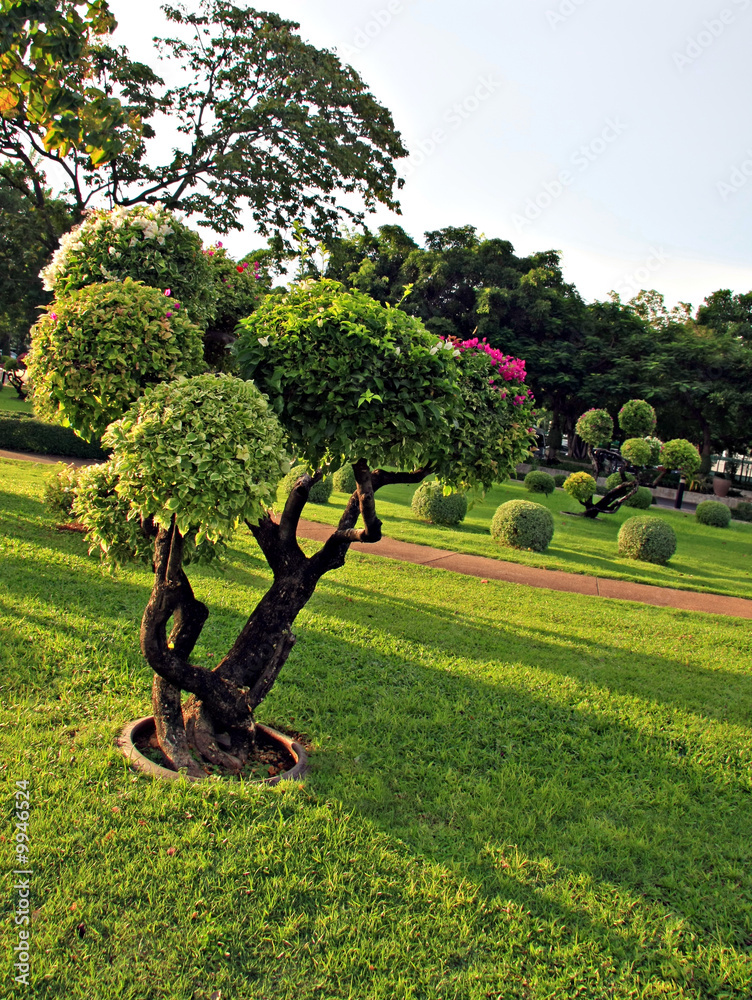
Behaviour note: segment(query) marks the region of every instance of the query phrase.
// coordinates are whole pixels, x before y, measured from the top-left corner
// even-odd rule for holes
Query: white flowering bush
[[[94,283],[124,280],[127,276],[168,293],[176,309],[184,308],[194,322],[204,327],[214,313],[214,285],[210,264],[204,255],[200,236],[183,224],[175,214],[158,203],[150,206],[119,207],[113,210],[91,210],[81,224],[62,237],[49,265],[40,272],[45,289],[60,296]]]

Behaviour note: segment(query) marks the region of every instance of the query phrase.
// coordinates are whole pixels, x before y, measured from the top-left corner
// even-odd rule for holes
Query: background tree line
[[[112,42],[116,24],[105,1],[2,0],[3,21],[0,33],[0,353],[21,352],[28,343],[28,331],[48,297],[38,276],[65,232],[94,204],[130,205],[160,201],[221,233],[240,228],[239,215],[248,208],[268,246],[244,258],[283,267],[295,223],[301,242],[324,241],[325,263],[307,256],[304,266],[312,275],[325,274],[423,320],[436,334],[483,338],[506,353],[524,358],[538,404],[550,413],[552,448],[564,433],[573,441],[576,418],[590,406],[617,408],[625,398],[640,397],[653,403],[662,417],[657,432],[664,437],[687,437],[699,444],[706,471],[713,451],[747,452],[752,444],[752,293],[712,292],[694,315],[687,305],[668,311],[659,292],[644,291],[630,301],[584,302],[574,285],[565,282],[556,250],[517,257],[510,241],[480,237],[473,226],[450,227],[426,233],[423,247],[397,225],[357,229],[365,215],[341,204],[337,192],[359,193],[366,211],[379,202],[398,210],[395,160],[407,154],[388,110],[377,102],[355,71],[335,56],[302,42],[295,23],[222,0],[199,0],[192,13],[181,5],[163,7],[177,37],[156,40],[161,55],[186,68],[186,84],[167,88],[153,68],[133,61]],[[161,117],[169,119],[183,139],[164,162],[156,163],[149,145]]]

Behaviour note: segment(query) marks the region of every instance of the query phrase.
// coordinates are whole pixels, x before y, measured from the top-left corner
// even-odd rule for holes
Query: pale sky
[[[752,289],[752,116],[750,112],[752,0],[441,0],[258,0],[256,6],[299,22],[304,40],[334,50],[357,69],[377,99],[390,109],[412,157],[398,166],[407,183],[401,194],[402,216],[383,210],[370,217],[369,227],[395,221],[421,243],[424,231],[471,223],[486,236],[510,239],[518,253],[552,249],[561,251],[564,274],[588,300],[605,298],[612,288],[628,299],[642,287],[659,289],[670,306],[681,299],[697,307],[706,295],[723,286],[742,293]],[[162,32],[163,17],[151,0],[109,0],[120,27],[113,38],[164,75],[151,54],[150,36]],[[222,239],[237,256],[261,242],[250,229]]]

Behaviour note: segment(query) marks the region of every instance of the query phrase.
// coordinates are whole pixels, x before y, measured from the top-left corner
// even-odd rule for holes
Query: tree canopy
[[[397,210],[395,159],[407,155],[389,111],[375,99],[357,73],[333,54],[302,41],[296,22],[222,0],[200,0],[195,11],[169,4],[162,7],[179,34],[156,40],[161,57],[184,69],[185,81],[168,88],[150,67],[130,60],[125,49],[113,47],[104,33],[117,27],[105,0],[92,3],[5,2],[9,16],[0,43],[0,155],[22,165],[38,195],[44,189],[44,171],[55,166],[66,178],[66,192],[79,218],[85,209],[104,200],[115,206],[161,201],[169,208],[178,208],[220,232],[243,228],[238,216],[248,207],[261,234],[284,234],[297,219],[316,237],[332,236],[342,218],[360,219],[364,213],[340,202],[342,192],[359,196],[368,211],[379,202]],[[150,146],[156,114],[167,116],[179,135],[177,146],[165,162],[156,163]]]

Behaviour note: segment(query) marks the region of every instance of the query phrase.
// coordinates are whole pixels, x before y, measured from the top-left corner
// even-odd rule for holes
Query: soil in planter
[[[255,757],[247,763],[239,775],[203,760],[198,761],[201,767],[205,769],[208,776],[231,777],[246,781],[258,781],[273,777],[295,767],[295,759],[286,749],[277,743],[267,739],[262,731],[257,731],[257,752]],[[151,735],[144,733],[134,738],[134,745],[141,754],[153,763],[172,770],[171,766],[158,744],[156,734],[152,730]],[[291,736],[295,741],[305,745],[306,739],[296,734],[285,734]]]

